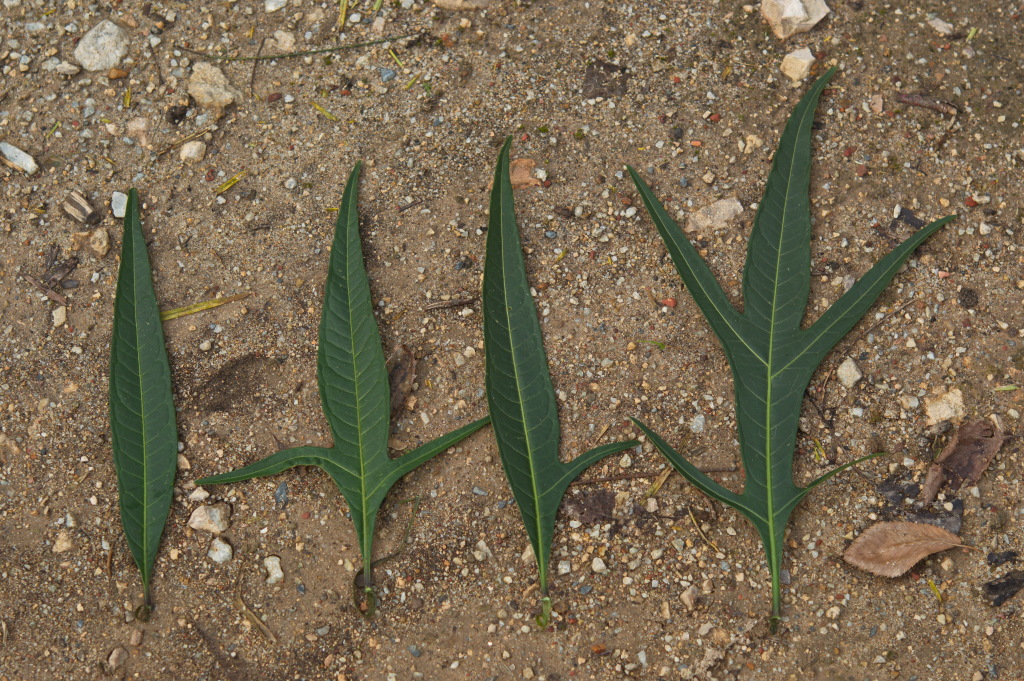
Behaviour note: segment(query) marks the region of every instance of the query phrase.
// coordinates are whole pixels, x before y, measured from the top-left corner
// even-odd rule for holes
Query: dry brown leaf
[[[1002,446],[1005,438],[999,427],[989,420],[980,420],[962,426],[935,460],[929,470],[921,491],[922,500],[926,503],[931,503],[936,497],[944,479],[949,479],[952,488],[956,491],[964,482],[972,484],[978,481],[991,461]]]
[[[542,184],[540,180],[532,175],[537,163],[530,158],[518,158],[510,162],[510,179],[513,189],[520,189],[532,186],[539,186]]]
[[[843,556],[846,562],[873,574],[888,577],[898,577],[906,572],[922,559],[932,554],[962,545],[958,536],[941,528],[929,524],[905,522],[883,522],[868,528],[848,547]]]

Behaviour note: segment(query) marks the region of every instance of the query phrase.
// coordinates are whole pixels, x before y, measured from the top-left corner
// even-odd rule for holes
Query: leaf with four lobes
[[[377,513],[388,491],[403,476],[488,423],[489,419],[485,417],[419,447],[395,459],[389,458],[387,446],[390,424],[390,387],[380,336],[373,313],[368,277],[364,269],[357,214],[357,191],[360,163],[350,175],[340,206],[332,248],[319,333],[318,382],[321,401],[334,441],[331,448],[303,446],[277,452],[261,461],[231,472],[200,479],[197,484],[227,483],[276,474],[294,466],[313,465],[322,468],[331,476],[347,503],[354,523],[363,561],[363,577],[369,610],[367,614],[372,616],[375,602],[372,584],[372,543]]]
[[[543,611],[537,622],[546,627],[551,605],[548,596],[548,565],[557,509],[569,484],[586,468],[606,456],[637,445],[636,441],[606,444],[591,450],[566,463],[559,460],[560,431],[554,390],[548,370],[540,326],[527,278],[515,214],[509,166],[510,136],[502,147],[495,172],[491,198],[483,283],[483,313],[486,392],[493,426],[504,471],[522,516],[537,562]]]
[[[743,281],[744,312],[736,311],[706,264],[633,168],[628,169],[682,279],[722,344],[733,374],[738,432],[745,479],[743,493],[734,493],[707,477],[646,426],[636,422],[674,467],[702,492],[736,509],[754,524],[762,540],[772,578],[772,630],[776,628],[780,610],[781,591],[779,581],[785,527],[793,510],[810,490],[836,473],[869,457],[861,458],[822,475],[805,488],[793,482],[793,457],[802,398],[811,377],[832,347],[859,321],[914,250],[955,215],[928,224],[883,258],[810,327],[801,328],[810,289],[810,251],[811,229],[809,202],[812,120],[819,97],[835,70],[831,70],[817,80],[797,105],[782,134],[749,241]]]
[[[151,276],[150,265],[139,216],[137,191],[130,188],[125,216],[121,260],[118,274],[111,345],[109,380],[109,404],[114,462],[117,475],[122,524],[129,547],[140,572],[146,600],[138,614],[144,618],[150,607],[150,580],[154,561],[171,504],[177,463],[177,432],[170,374],[159,310]]]

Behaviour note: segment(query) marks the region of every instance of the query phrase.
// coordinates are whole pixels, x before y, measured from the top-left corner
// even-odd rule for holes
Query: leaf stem
[[[539,627],[542,629],[546,628],[550,623],[552,608],[550,597],[546,595],[541,600],[542,609],[541,614],[537,616],[536,621]]]

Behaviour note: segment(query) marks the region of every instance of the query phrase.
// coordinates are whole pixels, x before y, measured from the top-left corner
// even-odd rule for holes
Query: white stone
[[[114,216],[118,218],[122,218],[125,217],[128,197],[125,193],[115,191],[112,193],[111,202],[111,209]]]
[[[274,39],[277,44],[277,49],[284,52],[289,52],[294,49],[296,40],[294,33],[282,30],[276,30],[273,35]]]
[[[60,530],[56,538],[52,547],[53,553],[63,553],[72,549],[73,545],[69,533],[65,530]]]
[[[265,11],[269,13],[277,11],[284,8],[287,4],[287,0],[265,0],[264,5]]]
[[[80,67],[67,61],[61,61],[54,69],[59,75],[68,76],[72,76],[76,75],[81,71]]]
[[[929,18],[927,24],[942,36],[948,36],[952,34],[954,30],[953,25],[937,17]]]
[[[766,19],[777,38],[784,40],[797,33],[808,32],[823,18],[831,11],[824,0],[763,0],[761,7],[762,16]]]
[[[220,534],[229,528],[230,524],[231,509],[225,502],[214,505],[204,505],[195,509],[188,520],[188,526],[194,529],[209,532],[215,534]]]
[[[780,69],[791,81],[796,82],[800,81],[807,77],[810,73],[811,67],[815,60],[814,56],[808,48],[805,47],[791,52],[785,56],[781,64]]]
[[[591,567],[594,573],[600,574],[607,571],[607,567],[604,561],[599,557],[594,557],[591,564]]]
[[[565,575],[570,574],[572,570],[570,561],[564,560],[559,562],[557,568],[557,575]]]
[[[208,551],[208,557],[215,562],[221,564],[225,563],[231,560],[233,556],[233,549],[229,543],[219,537],[215,537],[211,542]]]
[[[836,371],[837,378],[846,389],[851,389],[863,376],[856,363],[852,358],[847,357]]]
[[[194,140],[184,144],[180,149],[179,157],[182,162],[192,164],[201,162],[204,159],[207,148],[206,142]]]
[[[700,434],[704,432],[706,424],[706,417],[702,414],[698,414],[691,419],[689,426],[690,430],[695,434]]]
[[[196,503],[204,501],[210,496],[210,493],[203,488],[204,487],[199,486],[189,494],[189,500]]]
[[[725,228],[731,220],[743,212],[743,206],[735,196],[727,199],[723,199],[701,209],[690,215],[686,231],[690,232],[701,230]]]
[[[493,557],[493,554],[484,540],[477,541],[476,549],[472,552],[475,560],[479,562],[483,562]]]
[[[222,116],[225,108],[241,98],[241,93],[233,87],[223,72],[217,67],[205,62],[199,62],[194,65],[188,87],[188,92],[200,107],[208,109],[218,118]]]
[[[455,10],[470,10],[486,8],[490,4],[490,0],[433,0],[434,4],[442,9]]]
[[[631,467],[633,462],[631,457],[628,453],[624,453],[619,461],[619,466],[622,468],[627,468]]]
[[[528,544],[526,548],[523,552],[520,557],[521,562],[525,565],[529,565],[535,563],[535,556],[532,544]]]
[[[281,559],[277,556],[273,555],[265,558],[263,562],[268,574],[266,581],[267,584],[276,584],[282,582],[285,577],[281,565]]]
[[[64,325],[67,319],[67,308],[64,306],[59,306],[52,311],[52,319],[53,327],[57,328]]]
[[[953,389],[935,398],[925,398],[926,424],[930,426],[945,420],[956,422],[963,418],[966,412],[962,392],[958,389]]]
[[[5,164],[11,167],[30,175],[38,171],[39,167],[35,160],[32,156],[18,148],[6,142],[0,142],[0,154],[3,158]]]
[[[86,33],[79,42],[74,51],[74,57],[84,69],[91,71],[106,71],[119,65],[128,53],[129,41],[128,33],[118,25],[108,20],[103,20]]]

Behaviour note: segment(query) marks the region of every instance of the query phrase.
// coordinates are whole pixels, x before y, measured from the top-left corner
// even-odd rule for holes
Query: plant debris
[[[533,175],[536,164],[534,160],[527,158],[519,158],[511,161],[510,166],[510,178],[513,189],[521,189],[533,186],[539,186],[543,183]]]
[[[921,489],[921,498],[925,505],[934,501],[943,482],[949,480],[952,489],[956,490],[965,482],[976,483],[1002,445],[1005,438],[1000,428],[990,420],[979,420],[960,427],[929,469]]]
[[[932,554],[963,545],[958,536],[938,527],[928,524],[904,522],[883,522],[868,528],[848,547],[843,556],[845,561],[870,573],[886,577],[898,577],[906,572],[922,559]]]
[[[1016,551],[1008,550],[1010,551],[996,552],[990,552],[987,556],[987,561],[990,566],[999,566],[1018,559],[1020,554]]]
[[[1024,571],[1015,570],[998,579],[987,582],[984,586],[984,595],[991,605],[998,607],[1018,593],[1024,586]]]
[[[389,360],[387,365],[390,387],[390,416],[392,423],[406,406],[413,390],[417,375],[415,354],[405,344],[401,344],[396,349]]]

